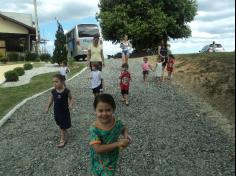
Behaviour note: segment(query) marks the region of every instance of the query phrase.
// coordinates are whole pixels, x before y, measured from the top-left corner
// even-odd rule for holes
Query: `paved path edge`
[[[18,104],[5,115],[0,121],[0,127],[2,127],[12,115],[13,114],[14,114],[16,110],[17,110],[21,107],[27,102],[30,100],[35,98],[51,90],[52,89],[54,88],[52,87],[44,91],[34,95],[25,99]],[[84,69],[83,69],[78,73],[71,78],[66,81],[70,81],[84,72],[87,68],[86,66]]]

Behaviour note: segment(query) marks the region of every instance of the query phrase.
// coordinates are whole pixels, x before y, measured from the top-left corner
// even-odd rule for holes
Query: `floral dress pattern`
[[[118,148],[110,152],[105,153],[101,154],[97,154],[94,149],[92,145],[97,144],[110,144],[118,141],[118,139],[124,129],[124,125],[123,124],[120,120],[116,120],[115,124],[111,130],[103,130],[98,128],[93,125],[90,128],[90,140],[89,138],[90,144],[90,155],[91,163],[90,171],[92,176],[114,176],[118,159],[119,154],[119,150]]]

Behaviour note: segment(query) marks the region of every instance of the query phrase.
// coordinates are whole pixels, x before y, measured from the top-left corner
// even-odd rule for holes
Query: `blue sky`
[[[217,0],[214,1],[210,0],[197,0],[199,8],[198,9],[198,13],[193,22],[189,24],[192,30],[192,37],[186,39],[172,40],[170,41],[172,53],[196,53],[204,46],[215,41],[222,44],[226,51],[234,51],[235,45],[235,4],[234,0],[225,0],[227,1]],[[95,15],[99,10],[97,5],[100,1],[98,0],[37,0],[39,21],[41,34],[41,37],[49,40],[47,44],[47,51],[53,52],[55,33],[57,29],[57,24],[55,20],[56,16],[62,24],[65,31],[71,30],[76,24],[85,23],[97,23]],[[17,12],[33,14],[33,0],[1,0],[0,11],[9,12]],[[104,41],[104,52],[107,54],[114,54],[120,50],[118,45],[114,45],[108,41]]]

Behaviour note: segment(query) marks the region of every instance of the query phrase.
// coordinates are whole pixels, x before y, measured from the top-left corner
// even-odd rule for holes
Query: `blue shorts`
[[[122,54],[126,56],[129,56],[129,50],[122,50]]]

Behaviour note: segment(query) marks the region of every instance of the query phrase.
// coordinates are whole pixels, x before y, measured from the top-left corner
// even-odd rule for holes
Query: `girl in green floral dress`
[[[96,97],[94,102],[94,106],[96,113],[96,121],[91,125],[90,130],[90,153],[91,165],[90,170],[92,176],[114,176],[115,174],[119,153],[119,149],[127,147],[130,144],[131,140],[130,136],[128,134],[128,130],[123,124],[120,120],[116,119],[113,115],[116,107],[115,102],[112,96],[108,94],[101,94]],[[124,138],[119,138],[121,134]]]

